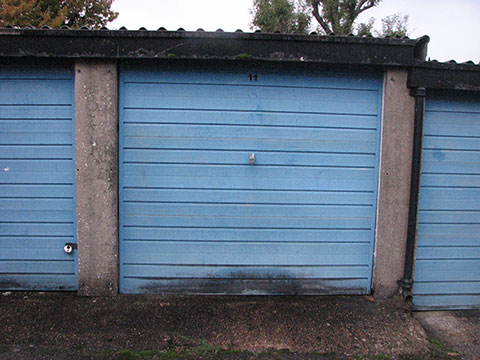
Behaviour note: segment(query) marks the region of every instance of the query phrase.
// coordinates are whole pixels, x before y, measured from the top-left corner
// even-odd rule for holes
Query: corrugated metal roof
[[[20,27],[11,25],[7,25],[2,28],[11,29],[30,29],[53,30],[57,29],[64,30],[83,30],[96,31],[100,30],[115,31],[163,31],[184,32],[188,31],[183,28],[179,28],[175,30],[168,30],[164,27],[161,27],[156,30],[149,30],[144,27],[140,27],[139,29],[127,29],[124,25],[118,29],[110,29],[106,27],[96,28],[87,26],[83,26],[78,29],[73,29],[65,25],[57,28],[53,28],[45,25],[39,28],[29,25],[24,27]],[[316,32],[312,32],[306,36],[339,36],[334,33],[326,34],[320,34]],[[411,39],[406,36],[397,36],[393,37],[388,36],[384,37],[380,37],[380,39]],[[351,37],[362,38],[376,38],[371,35],[357,36],[351,33],[345,36]],[[279,30],[272,33],[264,32],[257,30],[253,33],[272,34],[282,34]],[[203,28],[199,28],[193,31],[189,30],[188,32],[206,32]],[[220,28],[216,30],[207,32],[221,32],[223,33],[228,32]],[[238,33],[252,33],[250,32],[245,32],[241,29],[238,29],[233,32]],[[282,33],[285,35],[303,35],[305,34],[296,33],[288,34]]]
[[[460,63],[454,60],[451,60],[443,62],[436,60],[432,60],[428,59],[427,61],[417,62],[416,65],[425,67],[436,68],[452,69],[463,70],[480,71],[480,62],[476,63],[471,60]]]
[[[144,27],[140,27],[139,29],[127,29],[124,25],[118,29],[110,29],[106,27],[96,28],[87,26],[83,26],[78,29],[73,29],[65,25],[57,28],[53,28],[45,25],[39,28],[29,25],[24,27],[20,27],[11,25],[7,25],[0,29],[0,30],[4,29],[31,30],[67,30],[78,31],[76,30],[89,31],[130,32],[178,32],[201,33],[229,33],[220,28],[214,31],[205,31],[202,27],[194,31],[188,31],[183,28],[179,28],[175,30],[168,30],[164,27],[161,27],[156,30],[149,30]],[[278,31],[271,33],[263,32],[258,29],[252,33],[258,34],[266,34],[264,35],[277,34],[287,36],[291,36],[338,37],[338,35],[331,33],[327,35],[312,32],[308,35],[300,34],[289,34],[281,33]],[[353,34],[348,34],[350,35],[340,37],[346,37],[358,39],[363,39],[367,38],[374,39],[379,39],[383,41],[387,41],[393,39],[411,40],[408,36],[382,37],[374,37],[371,35],[357,36]],[[459,63],[453,59],[445,62],[440,62],[436,60],[429,60],[427,61],[432,63],[449,64],[480,65],[480,60],[477,64],[472,60]],[[253,34],[250,32],[245,32],[241,29],[237,29],[232,33],[238,33]]]
[[[151,31],[166,32],[198,32],[203,33],[207,32],[222,33],[228,33],[220,28],[214,31],[205,31],[202,27],[194,31],[188,31],[183,28],[179,28],[175,30],[168,30],[164,27],[161,27],[156,30],[149,30],[144,27],[140,27],[139,29],[127,29],[124,25],[118,29],[110,29],[106,27],[103,27],[96,29],[92,27],[83,26],[78,29],[73,29],[64,24],[58,28],[54,28],[47,26],[43,26],[39,28],[30,25],[22,27],[7,25],[0,29],[4,29],[47,30],[66,30],[105,31],[123,32],[127,31],[129,32],[136,31],[146,31],[153,32]],[[411,38],[404,36],[398,36],[392,37],[388,36],[384,37],[374,37],[371,35],[357,36],[353,34],[350,34],[345,37],[356,38],[363,38],[382,39],[386,40],[393,39],[411,40]],[[268,33],[257,30],[252,33],[259,34],[279,34],[287,36],[297,35],[298,36],[337,36],[336,34],[332,33],[325,35],[312,32],[308,35],[300,34],[283,34],[278,31],[272,33]],[[429,60],[428,61],[433,63],[452,64],[458,64],[458,62],[453,59],[445,62],[440,62],[436,60]],[[472,59],[459,64],[472,65],[480,65],[480,61],[476,64]],[[233,33],[251,33],[249,32],[245,32],[241,29],[237,29]]]
[[[408,87],[423,87],[429,89],[446,89],[457,90],[480,91],[480,64],[476,64],[471,61],[459,64],[455,61],[441,62],[435,60],[431,61],[416,61],[410,71],[408,83]]]
[[[403,66],[410,66],[414,60],[424,60],[426,56],[426,48],[429,38],[423,37],[418,39],[400,38],[385,38],[310,34],[311,35],[255,32],[249,33],[238,30],[234,32],[225,32],[221,29],[209,32],[202,29],[195,31],[186,31],[182,28],[170,32],[162,27],[154,31],[143,28],[132,30],[121,28],[117,30],[83,28],[79,29],[71,29],[66,26],[56,29],[45,27],[37,29],[31,27],[19,28],[10,26],[0,29],[0,56],[19,57],[25,56],[67,58],[144,58],[160,59],[164,58],[195,59],[253,60],[293,62],[297,61],[314,63]]]

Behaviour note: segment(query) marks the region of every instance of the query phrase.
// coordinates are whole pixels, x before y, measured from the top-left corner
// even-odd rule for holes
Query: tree
[[[355,35],[358,36],[363,36],[372,35],[374,23],[375,23],[375,19],[376,18],[372,17],[365,23],[361,23],[355,26]]]
[[[362,36],[369,35],[379,37],[404,37],[409,35],[408,24],[409,15],[403,15],[400,13],[396,13],[381,19],[382,27],[380,31],[372,30],[375,22],[375,18],[370,18],[368,22],[359,24],[355,28],[357,36]]]
[[[292,32],[308,33],[312,16],[318,23],[317,31],[322,34],[348,35],[352,33],[358,36],[373,35],[383,37],[408,36],[408,16],[397,13],[382,19],[382,31],[374,31],[375,18],[370,18],[366,23],[356,23],[357,17],[365,11],[378,5],[383,0],[254,0],[254,8],[250,11],[254,17],[251,28],[258,28],[263,31],[268,32],[278,31],[287,33]]]
[[[55,11],[51,7],[53,4],[46,3],[42,4],[36,0],[0,0],[0,26],[11,25],[23,27],[29,25],[40,27],[46,25],[57,27],[62,24],[66,13],[66,9],[54,16]]]
[[[282,33],[300,33],[304,34],[308,33],[310,26],[310,17],[307,11],[306,5],[292,0],[254,0],[253,7],[250,11],[253,16],[251,27],[253,29],[258,29],[264,32],[274,32],[278,31]]]
[[[400,13],[396,13],[386,17],[381,20],[382,24],[382,31],[374,33],[378,36],[384,36],[397,37],[404,37],[409,35],[408,25],[409,15],[403,15]]]
[[[337,35],[348,35],[353,32],[354,24],[355,21],[361,13],[379,4],[382,0],[306,0],[311,7],[312,14],[321,26],[321,32],[327,34],[334,33]],[[368,23],[364,25],[368,27]]]
[[[41,27],[45,25],[52,27],[58,27],[62,25],[66,25],[73,28],[78,28],[85,25],[90,27],[97,28],[104,26],[118,17],[118,13],[111,10],[112,0],[0,0],[0,26],[11,25],[23,27],[29,25],[36,27]]]

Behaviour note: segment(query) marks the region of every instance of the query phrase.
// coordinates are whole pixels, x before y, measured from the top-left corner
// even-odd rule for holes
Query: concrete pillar
[[[75,64],[76,162],[77,220],[79,289],[79,295],[90,296],[115,296],[118,292],[118,224],[117,147],[117,66],[115,61],[85,60],[78,60]]]
[[[381,149],[380,162],[380,174],[377,213],[377,222],[373,282],[373,288],[377,297],[390,297],[396,294],[398,290],[397,280],[403,277],[407,233],[410,189],[415,103],[414,98],[410,96],[407,86],[407,71],[403,69],[390,69],[385,72]]]

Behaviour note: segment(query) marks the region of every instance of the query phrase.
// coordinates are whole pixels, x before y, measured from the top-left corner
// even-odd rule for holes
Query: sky
[[[427,34],[431,38],[428,49],[428,57],[440,61],[455,60],[460,63],[471,60],[478,64],[480,60],[480,0],[383,0],[378,6],[363,13],[359,20],[366,21],[371,17],[376,17],[376,28],[381,28],[380,18],[397,13],[409,16],[410,38],[417,38]],[[149,30],[156,30],[161,27],[171,30],[182,28],[188,31],[194,31],[201,28],[207,31],[214,31],[220,28],[226,31],[234,31],[240,29],[249,33],[252,16],[250,10],[254,0],[114,0],[112,9],[120,13],[119,17],[107,26],[112,29],[117,29],[123,26],[130,30],[135,30],[141,27],[145,27]]]

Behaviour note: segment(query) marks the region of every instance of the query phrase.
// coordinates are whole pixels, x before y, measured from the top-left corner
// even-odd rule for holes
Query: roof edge
[[[407,85],[411,88],[420,87],[428,89],[462,90],[473,91],[480,91],[480,66],[473,63],[468,63],[460,64],[453,62],[444,63],[434,62],[427,62],[415,62],[410,72]]]
[[[345,36],[341,36],[333,34],[325,35],[321,35],[314,33],[308,35],[300,34],[295,34],[260,32],[244,32],[240,30],[233,32],[226,32],[220,29],[216,31],[205,31],[202,29],[195,31],[186,31],[182,29],[171,31],[161,28],[157,30],[147,30],[143,28],[138,30],[129,30],[122,28],[118,30],[100,29],[70,29],[66,27],[58,28],[34,28],[30,27],[20,28],[10,26],[6,27],[0,28],[0,35],[33,36],[37,36],[60,37],[65,36],[72,37],[127,38],[204,38],[247,39],[257,39],[277,41],[305,41],[328,42],[351,43],[361,43],[391,45],[410,46],[416,46],[419,40],[425,38],[411,39],[407,37],[386,37],[382,38],[370,36],[357,36],[351,35]]]
[[[330,64],[342,64],[404,66],[411,66],[416,56],[423,53],[423,42],[406,38],[382,38],[326,35],[311,35],[264,33],[185,31],[105,30],[32,29],[1,28],[0,33],[0,57],[81,58],[133,59],[139,58],[156,59],[222,59],[227,60],[248,59],[266,61],[303,62]]]

